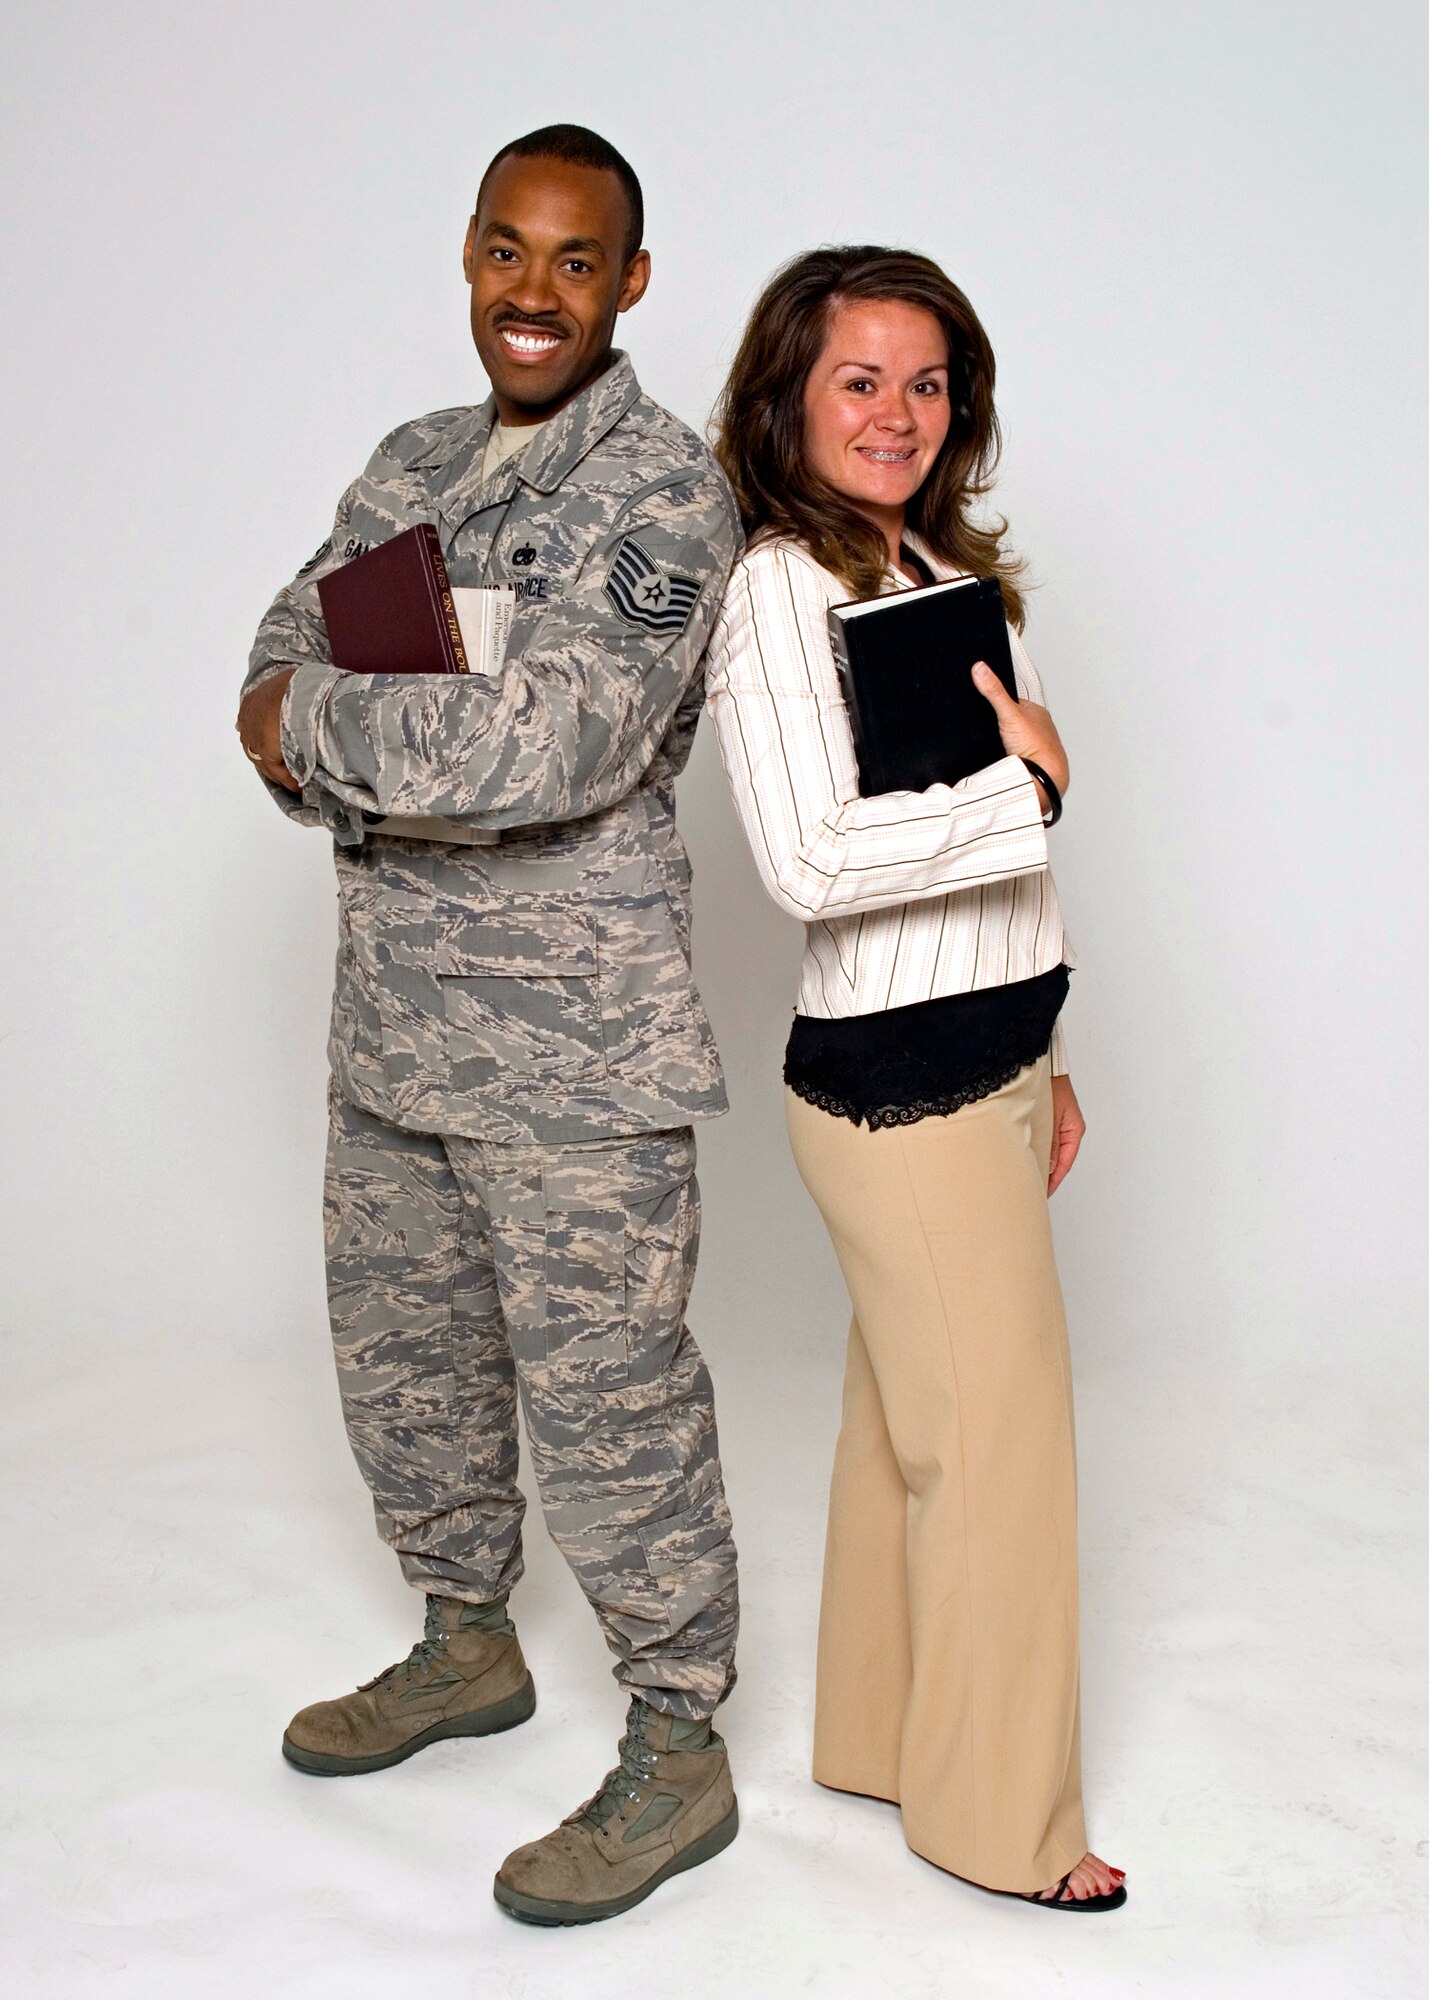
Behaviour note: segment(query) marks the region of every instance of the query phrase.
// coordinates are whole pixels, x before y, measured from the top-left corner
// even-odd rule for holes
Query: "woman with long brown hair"
[[[832,1484],[819,1639],[814,1774],[824,1785],[899,1802],[907,1843],[952,1874],[1052,1909],[1111,1910],[1126,1900],[1121,1874],[1087,1851],[1080,1783],[1074,1444],[1066,1332],[1046,1202],[1073,1162],[1084,1130],[1057,1029],[1071,961],[1048,864],[1046,829],[1060,814],[1068,763],[1024,646],[1017,566],[973,508],[987,490],[999,443],[991,346],[966,296],[927,258],[876,246],[813,251],[779,271],[755,307],[716,413],[717,449],[740,504],[750,545],[733,575],[709,654],[709,705],[739,813],[768,893],[807,925],[807,951],[785,1065],[787,1121],[797,1166],[829,1229],[854,1307]],[[956,785],[863,798],[827,627],[828,606],[961,575],[1000,579],[1021,699],[1013,701],[985,665],[973,677],[996,711],[1005,756]]]

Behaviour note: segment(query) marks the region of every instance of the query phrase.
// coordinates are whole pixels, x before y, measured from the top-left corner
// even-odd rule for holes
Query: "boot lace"
[[[418,1671],[443,1657],[447,1635],[442,1626],[439,1600],[434,1596],[427,1596],[424,1635],[411,1649],[406,1659],[395,1663],[367,1683],[362,1684],[362,1691],[381,1686],[389,1686],[399,1679],[409,1679]]]
[[[569,1821],[597,1830],[620,1811],[625,1804],[639,1799],[640,1788],[653,1782],[655,1776],[654,1753],[648,1742],[649,1710],[637,1699],[632,1701],[627,1718],[626,1731],[619,1743],[619,1762],[606,1776],[596,1794]]]

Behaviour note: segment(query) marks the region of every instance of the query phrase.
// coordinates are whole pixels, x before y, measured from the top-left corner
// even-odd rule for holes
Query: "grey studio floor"
[[[489,1881],[507,1848],[548,1828],[592,1788],[608,1764],[621,1710],[593,1624],[534,1516],[517,1616],[541,1691],[533,1722],[492,1742],[445,1744],[388,1773],[341,1783],[301,1778],[278,1757],[279,1730],[294,1706],[365,1678],[409,1645],[419,1607],[374,1539],[336,1415],[316,1274],[289,1318],[242,1335],[221,1327],[120,1328],[79,1379],[52,1373],[42,1341],[20,1346],[6,1457],[23,1522],[4,1537],[12,1696],[2,1712],[6,1742],[3,1991],[40,2000],[281,1995],[286,2000],[371,2000],[397,1991],[592,2000],[608,1995],[1122,1995],[1389,1996],[1421,1991],[1423,1937],[1412,1920],[1429,1846],[1406,1744],[1418,1690],[1407,1627],[1403,1484],[1386,1465],[1383,1431],[1348,1415],[1333,1386],[1250,1392],[1231,1377],[1138,1362],[1091,1335],[1077,1351],[1085,1595],[1085,1752],[1093,1843],[1131,1872],[1132,1902],[1111,1918],[1056,1918],[960,1886],[906,1851],[891,1807],[821,1792],[808,1777],[812,1665],[824,1484],[837,1407],[841,1302],[833,1270],[815,1254],[765,1368],[729,1364],[740,1260],[726,1253],[701,1282],[697,1323],[720,1382],[722,1435],[746,1578],[741,1684],[723,1712],[744,1818],[734,1848],[621,1920],[578,1932],[526,1930],[496,1910]],[[715,1221],[730,1208],[731,1139],[706,1143]],[[812,1230],[788,1254],[818,1251]]]

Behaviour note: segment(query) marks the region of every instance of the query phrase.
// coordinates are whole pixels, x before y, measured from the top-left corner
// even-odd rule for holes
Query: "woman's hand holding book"
[[[991,704],[996,714],[1002,745],[1007,755],[1029,759],[1043,767],[1060,793],[1065,795],[1069,780],[1068,760],[1052,717],[1045,707],[1027,700],[1018,701],[1009,695],[996,674],[981,660],[972,667],[973,683]],[[1045,813],[1053,803],[1044,796],[1042,786],[1034,779]]]

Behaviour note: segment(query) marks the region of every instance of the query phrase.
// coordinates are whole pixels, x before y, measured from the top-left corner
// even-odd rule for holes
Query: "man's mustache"
[[[508,325],[527,329],[531,331],[567,335],[570,330],[568,323],[556,316],[532,317],[506,310],[494,318],[493,325],[497,329]]]

